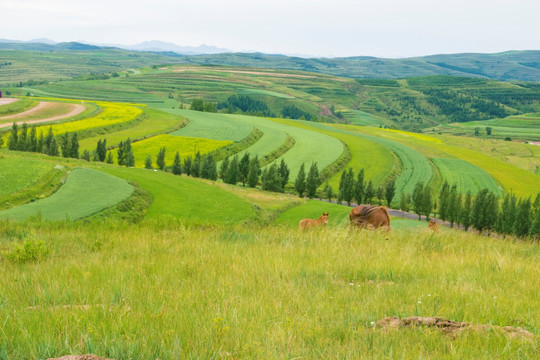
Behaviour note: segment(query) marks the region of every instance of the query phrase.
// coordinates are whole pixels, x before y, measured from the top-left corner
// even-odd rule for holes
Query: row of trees
[[[302,163],[296,178],[294,185],[295,189],[300,197],[303,197],[304,193],[310,198],[315,197],[316,191],[322,182],[320,176],[317,163],[313,162],[306,177],[304,163]],[[325,189],[326,194],[330,193],[330,201],[332,196],[332,190],[328,185]]]
[[[340,179],[339,190],[337,198],[339,202],[346,201],[349,206],[353,200],[358,204],[363,203],[371,204],[374,197],[376,197],[379,201],[380,206],[382,203],[384,199],[389,207],[396,193],[395,180],[391,179],[384,184],[377,188],[374,187],[372,180],[366,182],[364,169],[360,169],[356,177],[352,168],[350,168],[343,172]]]
[[[456,185],[450,186],[446,181],[441,188],[439,199],[439,218],[450,221],[451,225],[456,224],[461,225],[466,229],[472,227],[480,231],[484,230],[522,237],[530,236],[534,237],[540,235],[540,193],[532,203],[530,198],[518,198],[512,194],[506,194],[501,205],[498,197],[487,189],[480,190],[474,199],[470,191],[465,195],[458,193]]]
[[[52,156],[62,156],[66,158],[79,158],[79,145],[77,133],[66,133],[58,138],[53,135],[52,127],[51,126],[45,136],[41,130],[38,137],[35,124],[29,129],[28,125],[24,122],[20,128],[16,123],[13,123],[11,133],[8,139],[8,149],[12,150],[34,152],[41,153]]]

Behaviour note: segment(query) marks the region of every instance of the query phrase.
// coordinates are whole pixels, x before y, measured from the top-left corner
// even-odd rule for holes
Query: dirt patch
[[[83,355],[67,355],[57,358],[50,358],[47,360],[112,360],[114,359],[105,358],[97,356],[93,354],[87,354]]]
[[[19,98],[0,98],[0,106],[2,105],[6,105],[12,103],[13,103],[20,100]]]
[[[75,116],[79,114],[85,110],[85,106],[78,104],[70,104],[70,111],[66,113],[43,119],[25,121],[27,124],[31,124],[45,122],[50,122],[67,118]],[[22,118],[33,114],[48,108],[52,107],[56,103],[48,102],[40,102],[39,104],[31,109],[24,112],[13,115],[2,117],[0,119],[1,120]],[[12,126],[12,123],[8,123],[4,124],[0,124],[0,128],[8,127]],[[17,122],[18,126],[22,124],[22,122]]]
[[[382,319],[375,324],[375,328],[400,328],[417,326],[434,327],[453,337],[457,336],[464,329],[483,330],[491,328],[500,330],[508,336],[515,338],[522,338],[528,340],[534,339],[534,334],[520,327],[513,327],[507,326],[503,327],[481,324],[474,324],[466,322],[462,322],[454,321],[439,317],[422,317],[413,316],[401,319],[395,317],[387,317]]]

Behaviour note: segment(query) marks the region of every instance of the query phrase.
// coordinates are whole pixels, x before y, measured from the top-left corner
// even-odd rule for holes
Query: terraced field
[[[479,128],[481,138],[491,138],[502,139],[509,137],[513,140],[540,141],[540,113],[530,113],[528,114],[516,115],[503,118],[481,121],[475,121],[460,123],[453,123],[445,125],[440,125],[428,130],[432,132],[439,132],[444,134],[465,135],[473,137],[475,133],[475,129]],[[492,127],[491,135],[487,136],[486,127]]]
[[[244,121],[240,121],[234,116],[222,114],[185,110],[163,109],[167,112],[185,117],[190,121],[188,125],[170,135],[175,135],[195,137],[202,137],[215,140],[228,140],[236,142],[240,141],[249,135],[254,127]]]
[[[139,90],[135,87],[115,81],[106,82],[97,80],[91,80],[87,81],[67,81],[54,83],[33,87],[30,91],[36,96],[59,97],[73,99],[84,99],[100,101],[131,102],[132,103],[163,103],[162,99],[146,92]]]
[[[519,168],[497,158],[499,154],[492,155],[484,149],[472,150],[466,144],[450,145],[440,142],[423,139],[424,134],[420,137],[410,136],[404,136],[399,132],[367,127],[359,128],[348,126],[339,126],[339,127],[357,131],[365,132],[374,138],[381,138],[382,141],[390,141],[410,148],[417,152],[421,151],[431,157],[452,158],[456,158],[461,159],[484,170],[500,184],[506,192],[512,192],[518,196],[524,197],[535,196],[540,190],[540,177],[533,173]],[[462,139],[465,141],[476,141],[473,139]]]
[[[151,155],[153,163],[155,166],[156,157],[162,147],[166,147],[166,154],[165,161],[167,165],[172,165],[176,151],[178,151],[182,159],[186,156],[193,156],[198,152],[205,154],[216,150],[233,142],[230,141],[206,139],[193,137],[177,136],[165,134],[161,134],[132,144],[136,167],[144,167],[146,156]]]
[[[490,175],[480,168],[460,159],[432,158],[431,160],[437,167],[443,179],[452,185],[455,184],[459,193],[465,193],[469,191],[473,194],[475,194],[480,190],[486,188],[498,196],[502,196],[502,189]]]
[[[102,172],[86,168],[76,168],[71,173],[67,179],[66,183],[55,193],[50,197],[6,210],[0,212],[0,219],[5,219],[24,220],[30,217],[34,217],[38,216],[45,220],[61,220],[68,219],[75,220],[87,217],[100,211],[116,204],[128,198],[134,190],[133,186],[129,185],[126,181]]]
[[[143,112],[141,109],[130,105],[105,102],[96,102],[103,110],[95,116],[79,120],[52,125],[53,132],[56,136],[68,132],[76,132],[84,130],[96,129],[131,121]],[[37,134],[42,130],[45,135],[49,128],[50,125],[37,126]]]
[[[46,162],[39,159],[35,159],[27,157],[24,158],[20,157],[15,158],[3,157],[0,156],[0,196],[15,193],[28,187],[35,183],[48,172],[52,170],[54,166],[52,163]]]
[[[147,212],[146,217],[152,219],[160,218],[164,219],[169,218],[180,219],[185,224],[203,224],[207,225],[226,224],[235,224],[246,220],[255,215],[252,203],[242,199],[218,187],[184,176],[175,176],[169,173],[149,171],[144,169],[121,168],[115,167],[106,167],[102,170],[135,183],[152,194],[153,201]]]
[[[340,141],[328,135],[288,125],[289,123],[278,120],[273,121],[263,118],[251,116],[228,114],[217,114],[197,112],[186,110],[167,110],[168,112],[181,114],[191,120],[189,125],[171,134],[173,135],[196,136],[214,139],[226,139],[238,141],[247,136],[254,127],[262,131],[264,135],[257,142],[239,154],[247,152],[253,155],[257,155],[261,158],[272,152],[284,143],[288,134],[296,140],[295,145],[283,155],[275,161],[281,161],[282,157],[291,169],[290,178],[293,182],[302,163],[309,164],[314,161],[318,162],[320,171],[334,162],[343,152],[343,147]],[[326,147],[320,147],[323,143]]]
[[[132,140],[137,140],[165,133],[169,133],[182,125],[186,119],[180,116],[160,111],[150,107],[146,107],[142,109],[144,114],[141,121],[136,123],[128,128],[116,131],[107,132],[107,134],[99,135],[83,139],[79,142],[81,150],[88,150],[91,152],[95,149],[98,141],[103,139],[107,139],[107,147],[116,146],[122,141],[125,141],[128,137]]]
[[[352,167],[356,174],[361,169],[365,169],[365,176],[367,180],[372,180],[375,186],[379,186],[389,176],[394,172],[399,171],[400,167],[398,160],[389,149],[385,146],[372,141],[355,133],[329,126],[325,124],[303,121],[287,121],[286,123],[292,126],[300,127],[323,133],[336,138],[344,142],[347,146],[351,155],[351,159],[346,168]],[[329,183],[336,191],[339,187],[339,183],[342,172],[339,172],[329,179]]]

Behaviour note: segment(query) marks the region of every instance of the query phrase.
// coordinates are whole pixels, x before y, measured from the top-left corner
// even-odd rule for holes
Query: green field
[[[432,158],[430,159],[438,169],[443,179],[451,185],[456,185],[458,193],[465,193],[469,191],[474,194],[485,188],[498,196],[502,196],[502,189],[491,176],[481,169],[463,160],[457,159]]]
[[[2,326],[0,333],[0,357],[14,360],[91,353],[116,359],[222,358],[263,359],[322,358],[498,359],[536,359],[539,347],[538,334],[530,339],[512,336],[502,330],[503,326],[521,327],[535,334],[540,333],[538,246],[529,242],[509,241],[453,231],[433,235],[423,229],[386,232],[349,232],[346,228],[332,227],[300,234],[297,229],[274,227],[219,226],[189,227],[175,220],[162,219],[137,224],[60,224],[20,225],[1,222],[0,248],[6,250],[25,239],[43,239],[50,253],[37,263],[16,264],[0,259],[0,290]],[[477,325],[454,334],[427,326],[390,329],[375,328],[375,323],[388,316],[406,317],[413,316],[440,316],[455,321],[465,321]],[[149,173],[163,178],[162,187],[171,187],[170,175]],[[220,210],[229,214],[237,206],[228,204]],[[143,170],[121,169],[122,173],[143,174]],[[193,181],[179,178],[179,189]],[[182,205],[170,201],[167,208]]]
[[[0,156],[0,196],[11,194],[24,189],[35,183],[48,172],[52,170],[55,164],[38,159],[17,157],[15,158]]]
[[[351,155],[351,161],[346,165],[346,169],[350,167],[355,171],[356,175],[360,169],[364,169],[366,179],[372,180],[375,186],[381,185],[388,176],[399,170],[400,166],[390,150],[385,146],[374,141],[372,141],[353,132],[335,128],[327,125],[318,123],[301,121],[290,121],[290,125],[296,126],[317,131],[336,138],[344,142],[347,146]],[[333,177],[329,179],[329,183],[336,191],[339,187],[339,183],[342,172],[338,172]]]
[[[234,116],[186,110],[176,110],[164,109],[164,111],[182,116],[188,119],[190,122],[187,126],[171,134],[176,135],[195,137],[202,137],[215,140],[228,140],[236,142],[240,141],[249,135],[254,128],[246,123],[241,121],[237,121]]]
[[[176,152],[178,152],[183,160],[187,155],[192,157],[198,152],[204,154],[209,153],[232,143],[231,141],[222,141],[200,138],[180,136],[168,135],[163,134],[139,141],[132,144],[136,167],[144,167],[146,156],[151,155],[154,166],[155,166],[156,157],[162,147],[166,147],[166,152],[165,161],[168,166],[172,165]]]
[[[66,219],[75,220],[87,217],[114,205],[128,198],[133,193],[133,187],[126,182],[122,180],[99,171],[83,168],[75,168],[68,177],[65,184],[55,193],[50,197],[0,212],[0,219],[6,219],[23,220],[33,217],[39,217],[44,220],[64,220]]]
[[[176,176],[162,172],[143,169],[134,169],[107,167],[102,170],[135,183],[152,194],[153,201],[146,214],[147,218],[152,219],[168,218],[175,219],[181,219],[182,223],[199,225],[204,224],[234,224],[246,220],[256,214],[251,204],[228,192],[219,188],[194,179],[183,176]]]

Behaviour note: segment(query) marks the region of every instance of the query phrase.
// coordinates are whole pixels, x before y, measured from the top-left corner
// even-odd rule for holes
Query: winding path
[[[21,99],[17,98],[0,98],[0,106],[3,105],[5,105],[16,102],[17,101]]]
[[[85,106],[78,104],[69,104],[71,108],[69,112],[62,114],[43,119],[34,120],[26,121],[20,121],[16,124],[20,125],[24,122],[28,124],[40,123],[45,122],[50,122],[67,118],[75,116],[79,114],[85,110]],[[50,107],[55,103],[49,102],[40,102],[38,105],[24,112],[8,116],[0,117],[0,120],[15,119],[20,119],[38,112]],[[7,123],[3,124],[0,124],[0,128],[3,128],[12,126],[12,123]]]

